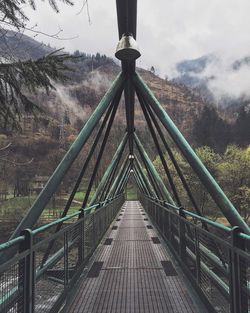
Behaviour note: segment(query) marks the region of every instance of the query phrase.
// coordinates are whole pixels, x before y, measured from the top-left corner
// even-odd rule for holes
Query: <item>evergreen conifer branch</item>
[[[34,60],[33,59],[8,62],[12,58],[5,55],[0,55],[0,124],[1,128],[13,127],[14,128],[20,128],[19,122],[21,115],[25,112],[32,112],[34,115],[37,110],[42,110],[26,95],[30,93],[36,93],[37,90],[42,88],[49,92],[49,90],[54,89],[53,81],[57,82],[59,81],[63,82],[67,79],[65,75],[65,71],[71,70],[63,63],[71,58],[68,54],[62,53],[62,50],[57,50],[44,57]],[[4,32],[5,28],[2,25],[8,25],[14,27],[19,32],[25,28],[28,18],[22,9],[23,5],[30,5],[35,11],[36,7],[36,0],[2,0],[0,3],[0,28],[2,36],[7,36],[8,32]],[[47,0],[51,7],[57,12],[60,12],[56,3],[60,1],[69,5],[73,5],[72,1],[68,0]]]
[[[34,113],[41,110],[35,103],[28,98],[27,94],[32,93],[36,93],[37,89],[45,89],[47,93],[52,89],[55,89],[52,82],[64,82],[68,79],[64,72],[71,70],[64,62],[72,58],[69,54],[61,53],[59,50],[36,60],[19,61],[12,63],[0,63],[0,122],[6,127],[10,125],[14,128],[19,128],[19,122],[21,115],[25,112]]]

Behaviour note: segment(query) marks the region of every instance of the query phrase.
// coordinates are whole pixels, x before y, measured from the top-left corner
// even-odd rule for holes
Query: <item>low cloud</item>
[[[86,80],[82,81],[82,85],[83,85],[90,88],[95,90],[97,94],[101,93],[105,91],[110,87],[112,80],[106,74],[102,73],[101,74],[98,70],[94,70],[96,71],[91,72]]]
[[[138,31],[137,40],[141,50],[142,56],[137,62],[139,67],[149,68],[153,65],[159,74],[163,77],[167,76],[171,79],[175,74],[175,64],[185,59],[194,59],[215,51],[219,51],[219,62],[210,65],[204,73],[204,77],[215,77],[209,81],[209,88],[218,97],[228,94],[235,97],[249,95],[248,84],[250,74],[247,66],[242,66],[238,71],[232,71],[231,66],[233,61],[250,54],[250,44],[249,35],[250,21],[249,17],[250,7],[250,0],[237,1],[233,0],[192,0],[188,1],[180,0],[171,1],[159,0],[155,3],[150,0],[140,0],[138,4]],[[89,23],[85,7],[81,14],[77,14],[82,6],[82,2],[75,1],[75,6],[72,8],[60,3],[60,14],[55,14],[46,1],[37,3],[38,8],[35,12],[29,8],[25,8],[25,11],[30,18],[30,27],[38,23],[38,29],[48,34],[55,33],[59,25],[63,30],[62,37],[77,37],[73,40],[58,41],[56,38],[40,35],[36,38],[49,43],[54,47],[65,47],[65,50],[71,52],[77,49],[90,53],[100,52],[112,57],[118,40],[117,23],[115,1],[90,0],[89,5],[91,23]]]
[[[227,96],[233,98],[250,98],[250,65],[245,65],[241,66],[238,70],[232,70],[232,64],[223,64],[217,63],[217,66],[213,68],[208,67],[207,71],[208,71],[215,77],[209,80],[208,84],[208,88],[211,90],[218,100],[223,97]]]
[[[249,56],[245,56],[239,55],[235,56],[231,55],[229,56],[225,56],[217,54],[213,56],[206,66],[204,70],[198,74],[190,73],[191,76],[198,78],[203,81],[207,81],[207,86],[214,96],[218,103],[225,97],[235,99],[250,99],[250,60]]]
[[[66,111],[71,121],[73,123],[78,119],[84,120],[87,116],[87,112],[83,109],[75,97],[70,96],[70,92],[74,87],[75,89],[75,85],[71,86],[65,86],[58,84],[53,84],[56,89],[53,93],[54,97],[50,99],[49,98],[48,105],[49,107],[52,112],[56,113],[57,116],[62,118]]]

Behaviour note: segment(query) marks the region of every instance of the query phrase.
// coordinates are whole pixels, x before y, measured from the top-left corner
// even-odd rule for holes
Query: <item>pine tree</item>
[[[223,151],[230,141],[231,134],[230,127],[227,122],[220,118],[215,108],[212,106],[205,105],[203,110],[201,116],[195,120],[193,130],[193,135],[197,145],[200,146],[208,146],[213,148],[217,151]]]
[[[8,54],[0,55],[0,122],[3,127],[11,126],[15,128],[19,127],[19,117],[24,112],[34,112],[41,109],[26,95],[30,92],[36,92],[38,88],[43,88],[48,92],[53,88],[53,81],[63,81],[66,79],[65,72],[69,68],[63,63],[71,57],[59,50],[36,60],[17,60]],[[29,20],[21,8],[28,4],[35,10],[35,0],[0,0],[0,32],[2,37],[7,36],[8,32],[8,28],[13,28],[18,32],[25,30],[26,24]],[[47,0],[52,7],[57,13],[59,10],[55,0]],[[59,0],[70,5],[74,4],[69,0]]]
[[[243,146],[247,147],[250,143],[250,107],[249,105],[247,106],[242,106],[239,110],[238,116],[236,122],[234,126],[234,136],[235,142],[242,146]]]

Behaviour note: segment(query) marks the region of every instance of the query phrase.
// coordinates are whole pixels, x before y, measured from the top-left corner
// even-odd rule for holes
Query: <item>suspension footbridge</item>
[[[136,42],[137,16],[137,0],[116,0],[119,40],[116,57],[121,60],[121,71],[98,105],[93,113],[33,204],[12,235],[9,241],[0,245],[0,313],[67,312],[108,312],[112,313],[175,312],[215,312],[246,313],[250,311],[250,259],[249,248],[250,232],[248,226],[214,179],[136,70],[136,59],[141,56]],[[73,185],[71,193],[59,219],[39,227],[36,223],[78,156],[86,147],[86,143],[95,129],[97,132]],[[216,222],[203,215],[190,185],[173,153],[173,144],[178,148],[214,203],[216,207],[226,218],[230,227]],[[108,148],[110,133],[123,94],[125,99],[126,125],[123,137],[94,194],[90,197],[92,189],[104,152]],[[135,110],[135,99],[139,103],[168,181],[164,182],[154,166],[136,129]],[[73,213],[69,210],[76,193],[98,148],[99,147],[93,170],[89,178],[86,193],[79,210]],[[166,160],[166,152],[191,206],[184,206]],[[138,201],[126,201],[125,196],[126,185],[132,176],[138,192]],[[166,136],[166,131],[172,143]]]

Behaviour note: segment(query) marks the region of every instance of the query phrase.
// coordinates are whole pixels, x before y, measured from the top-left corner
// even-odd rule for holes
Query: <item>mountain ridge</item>
[[[91,114],[106,91],[110,87],[113,80],[120,71],[120,67],[117,62],[111,58],[97,52],[96,54],[88,54],[76,50],[72,55],[77,57],[68,62],[68,66],[73,69],[67,73],[69,79],[64,84],[54,83],[56,90],[52,90],[49,94],[41,90],[34,94],[27,95],[44,110],[46,118],[52,119],[58,128],[65,119],[72,128],[67,128],[72,134],[80,130],[83,125]],[[236,122],[237,118],[234,111],[230,112],[218,110],[209,99],[210,94],[208,88],[206,97],[196,88],[190,88],[185,84],[179,81],[163,79],[153,73],[153,72],[138,68],[137,70],[151,89],[169,115],[186,138],[193,144],[197,144],[196,137],[196,133],[194,137],[194,128],[196,121],[200,121],[203,117],[206,106],[214,110],[212,116],[217,120],[216,115],[219,114],[219,123],[228,123],[227,127],[221,127],[226,129],[230,128],[232,124]],[[20,45],[20,42],[24,37],[24,41],[20,46],[25,47],[27,41],[34,48],[30,49],[25,49],[32,51],[38,49],[37,55],[42,56],[47,53],[50,53],[52,48],[41,45],[36,40],[25,37],[14,36],[14,41],[12,33],[12,44],[14,45],[16,39]],[[205,67],[214,61],[211,55],[208,60],[205,56],[200,59],[198,66],[193,60],[185,70],[185,63],[180,66],[182,74],[188,71],[198,73],[203,72]],[[136,99],[135,112],[136,129],[146,136],[147,129],[145,119]],[[118,109],[117,119],[120,127],[126,128],[125,107],[124,99]],[[19,52],[16,50],[16,54],[18,58]],[[5,44],[0,42],[0,47]],[[26,56],[32,58],[32,55]],[[55,133],[59,134],[59,130]],[[59,135],[55,138],[59,139]]]

